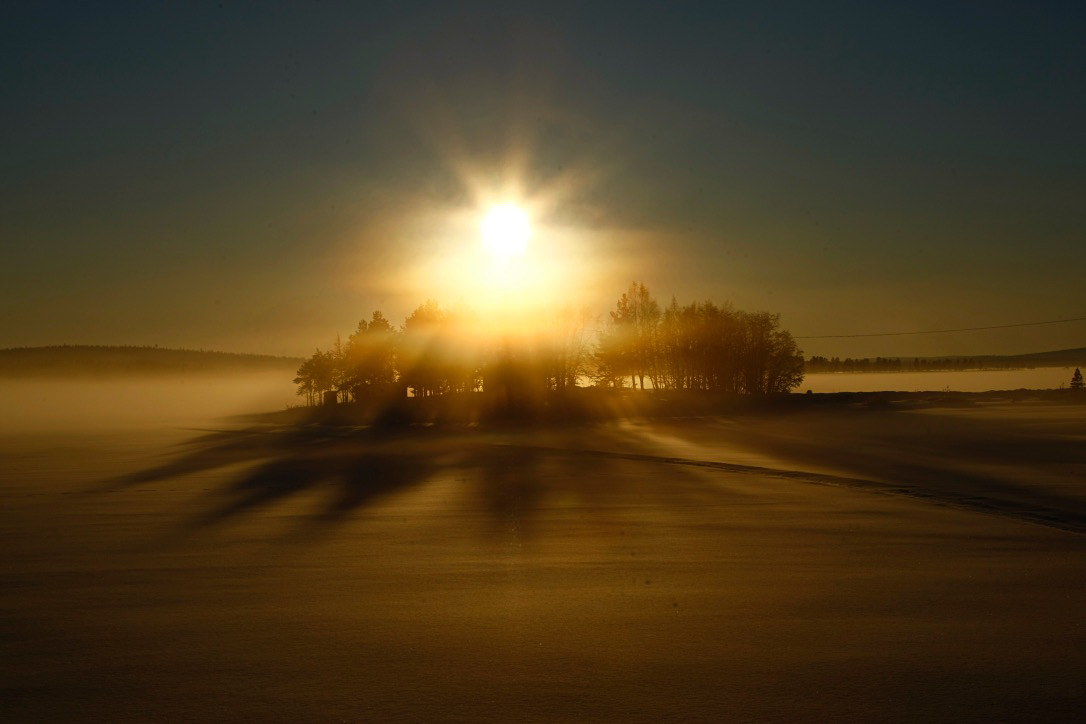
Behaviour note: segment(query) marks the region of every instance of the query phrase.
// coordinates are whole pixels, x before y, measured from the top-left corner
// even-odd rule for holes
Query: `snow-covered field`
[[[236,381],[143,405],[116,389],[75,418],[18,412],[10,387],[0,410],[0,721],[720,721],[943,721],[1074,720],[1086,703],[1086,405],[1024,403],[905,411],[846,406],[781,413],[481,432],[380,435],[360,431],[228,426],[220,420],[265,393]]]

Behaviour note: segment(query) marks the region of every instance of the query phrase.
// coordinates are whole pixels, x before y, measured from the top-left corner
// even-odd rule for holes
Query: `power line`
[[[1073,318],[1014,324],[949,329],[879,333],[851,334],[804,336],[793,337],[798,340],[808,339],[830,339],[853,338],[880,337],[918,335],[1002,329],[1035,326],[1082,321],[1086,320],[1086,317]]]

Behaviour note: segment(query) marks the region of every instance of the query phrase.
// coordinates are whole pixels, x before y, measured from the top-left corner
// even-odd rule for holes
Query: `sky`
[[[0,310],[0,347],[58,344],[132,344],[302,355],[351,330],[376,308],[397,323],[427,297],[449,305],[508,306],[520,298],[606,313],[632,280],[644,281],[661,302],[706,300],[777,313],[808,354],[863,356],[1020,353],[1086,346],[1086,321],[964,333],[839,339],[813,337],[1004,325],[1086,317],[1086,7],[1079,3],[925,2],[430,3],[224,2],[10,3],[0,9],[0,68],[6,100],[0,122]],[[532,253],[518,272],[491,269],[479,255],[479,220],[493,203],[517,203],[533,218]]]

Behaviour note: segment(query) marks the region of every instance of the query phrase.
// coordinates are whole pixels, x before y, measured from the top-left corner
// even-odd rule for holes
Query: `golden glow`
[[[482,236],[484,248],[496,257],[503,259],[524,254],[532,235],[532,229],[528,216],[525,211],[513,204],[502,204],[489,209],[482,221]]]
[[[537,195],[524,195],[505,189],[456,208],[436,207],[411,215],[417,224],[415,235],[407,244],[416,255],[396,273],[383,278],[390,296],[401,300],[405,314],[426,299],[434,299],[446,307],[466,308],[474,313],[475,333],[513,338],[538,333],[542,318],[560,308],[579,309],[612,304],[612,289],[622,289],[636,271],[630,266],[643,256],[637,252],[658,241],[658,235],[641,234],[611,227],[589,228],[555,221],[552,209],[537,200]],[[498,254],[482,242],[482,222],[492,210],[510,202],[530,221],[531,240],[520,253]]]
[[[533,129],[538,112],[513,119],[504,155],[492,149],[476,153],[450,108],[420,95],[407,114],[441,166],[440,194],[421,194],[403,209],[394,227],[384,232],[403,251],[401,268],[381,275],[382,292],[409,310],[426,299],[474,311],[478,334],[529,335],[539,325],[543,310],[576,309],[600,302],[600,290],[623,289],[635,275],[624,267],[641,260],[626,241],[631,230],[606,226],[606,215],[593,204],[592,188],[609,172],[599,159],[584,157],[574,165],[536,159]],[[375,283],[368,255],[361,264],[369,292]]]

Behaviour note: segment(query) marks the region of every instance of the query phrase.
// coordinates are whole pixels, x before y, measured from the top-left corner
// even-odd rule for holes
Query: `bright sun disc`
[[[483,246],[497,257],[505,258],[520,254],[524,252],[531,237],[531,227],[527,214],[519,208],[509,203],[491,208],[482,221]]]

